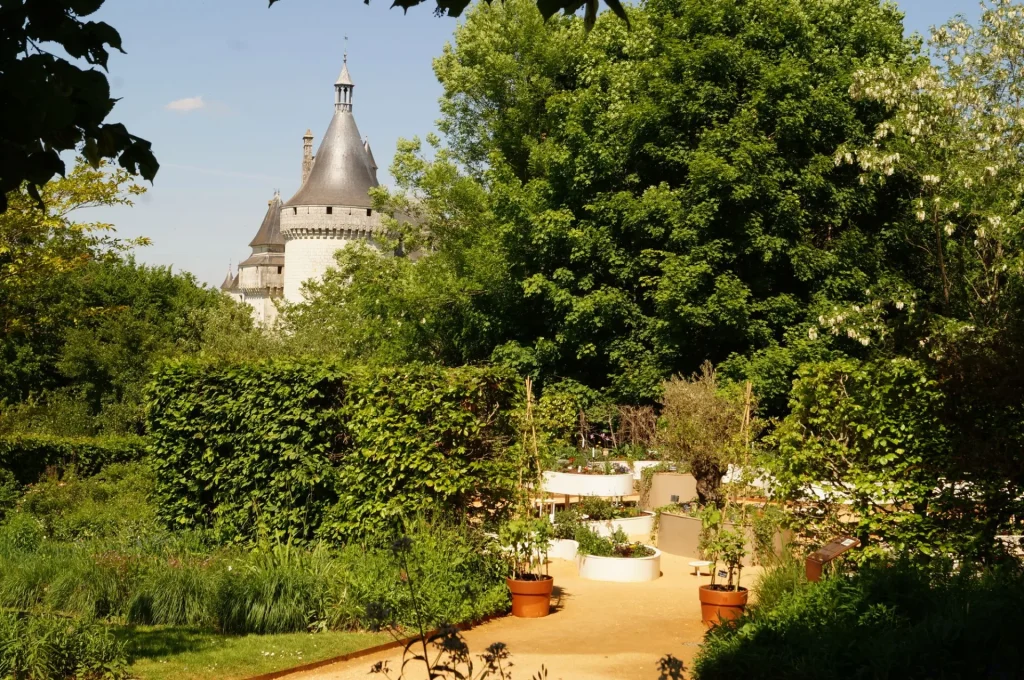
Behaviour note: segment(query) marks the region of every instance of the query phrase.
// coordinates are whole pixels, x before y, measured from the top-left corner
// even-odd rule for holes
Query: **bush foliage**
[[[145,440],[138,437],[61,437],[39,434],[8,434],[0,437],[0,469],[8,469],[20,484],[34,483],[50,468],[55,468],[59,471],[73,467],[81,475],[93,475],[109,464],[141,460],[145,454]]]
[[[780,567],[783,573],[771,583],[771,596],[734,627],[718,627],[710,633],[694,665],[696,680],[784,678],[791,680],[825,680],[858,677],[922,679],[929,678],[976,678],[1017,677],[1024,664],[1024,656],[1017,631],[1024,629],[1024,574],[1017,570],[940,574],[904,566],[870,567],[852,576],[838,576],[818,583],[800,585],[791,567]]]
[[[149,396],[148,417],[161,514],[176,527],[211,527],[224,541],[310,539],[317,535],[342,540],[357,538],[393,525],[398,518],[435,504],[465,508],[471,498],[502,498],[502,453],[512,435],[511,406],[516,394],[513,376],[495,369],[416,366],[368,369],[315,361],[232,364],[180,361],[165,365],[157,374]]]

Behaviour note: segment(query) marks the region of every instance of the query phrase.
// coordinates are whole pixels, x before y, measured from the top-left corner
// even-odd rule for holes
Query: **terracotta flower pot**
[[[553,587],[553,580],[551,576],[543,576],[536,580],[519,580],[510,578],[506,579],[512,598],[512,614],[517,617],[530,618],[537,618],[547,616],[550,610],[550,603]]]
[[[709,629],[723,621],[730,621],[738,618],[743,614],[748,598],[748,590],[742,587],[737,590],[723,590],[713,589],[708,584],[699,587],[699,596],[701,604],[703,622]]]

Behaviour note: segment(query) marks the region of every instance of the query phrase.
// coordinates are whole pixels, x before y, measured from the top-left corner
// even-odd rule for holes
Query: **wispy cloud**
[[[165,108],[169,110],[185,113],[203,109],[207,107],[207,103],[204,101],[202,96],[190,97],[175,100],[167,104]]]

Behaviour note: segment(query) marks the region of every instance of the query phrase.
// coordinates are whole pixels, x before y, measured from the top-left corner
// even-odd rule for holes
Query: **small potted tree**
[[[732,530],[723,527],[723,513],[717,509],[707,509],[704,514],[705,531],[702,542],[705,557],[714,563],[711,573],[711,583],[700,587],[699,594],[704,625],[710,627],[738,618],[743,614],[748,600],[748,590],[740,585],[740,579],[743,560],[747,554],[745,537],[742,529]],[[716,583],[719,562],[723,562],[727,570],[727,583]]]
[[[552,536],[552,528],[547,519],[531,518],[520,518],[508,521],[499,531],[499,539],[509,559],[511,575],[506,579],[512,598],[512,614],[517,617],[536,618],[547,616],[550,610],[550,601],[553,588],[553,578],[546,573],[548,547]]]

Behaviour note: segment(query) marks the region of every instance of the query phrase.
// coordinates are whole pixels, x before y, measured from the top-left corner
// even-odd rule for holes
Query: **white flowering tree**
[[[904,207],[895,217],[880,212],[878,252],[885,262],[878,280],[868,284],[861,299],[825,303],[807,332],[810,343],[842,344],[856,360],[804,367],[791,397],[791,412],[777,433],[776,474],[785,497],[825,507],[828,516],[854,518],[852,529],[876,549],[990,555],[998,533],[1010,531],[1013,516],[1022,512],[1018,489],[1024,488],[1024,241],[1021,207],[1024,185],[1024,5],[1004,0],[987,0],[977,27],[959,17],[933,31],[924,54],[912,63],[878,63],[855,72],[851,97],[888,114],[867,145],[841,147],[834,156],[837,167],[858,166],[861,184],[876,185],[877,196],[896,197]],[[887,377],[896,367],[900,376],[917,376],[913,381],[891,382]]]

